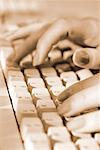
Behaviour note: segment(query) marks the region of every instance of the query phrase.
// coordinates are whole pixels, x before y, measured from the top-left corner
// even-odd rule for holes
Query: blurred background
[[[10,22],[25,22],[26,19],[29,22],[31,22],[36,19],[45,18],[49,16],[49,18],[62,17],[83,17],[90,16],[98,18],[100,18],[100,0],[0,0],[0,21],[1,23],[5,21]]]

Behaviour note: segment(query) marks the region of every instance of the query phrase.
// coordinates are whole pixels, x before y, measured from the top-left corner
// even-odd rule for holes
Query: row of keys
[[[50,138],[51,144],[54,148],[55,143],[60,142],[67,142],[67,138],[66,133],[68,134],[68,138],[70,141],[70,134],[67,130],[63,125],[62,119],[60,117],[57,113],[56,107],[53,101],[54,100],[51,100],[49,93],[45,86],[45,84],[43,84],[43,81],[38,75],[37,79],[34,72],[34,76],[28,76],[28,71],[25,75],[25,70],[24,72],[25,76],[27,76],[27,82],[28,88],[31,93],[33,100],[33,102],[36,106],[36,108],[38,112],[38,114],[42,121],[44,128],[45,132],[47,132],[47,134]],[[47,70],[46,68],[42,68],[41,70],[42,76],[43,74],[43,78],[45,81],[46,85],[50,91],[51,88],[53,88],[51,87],[56,85],[56,83],[57,83],[61,85],[61,87],[63,87],[62,83],[59,77],[57,77],[57,74],[53,67],[51,67]],[[33,139],[35,137],[31,136],[33,142],[31,143],[30,144],[35,147],[35,143]],[[42,141],[38,139],[38,141],[39,145],[43,147],[44,146],[40,144],[41,142]],[[28,143],[25,139],[25,147],[27,150],[27,145]],[[48,149],[48,145],[47,147],[45,143],[45,148],[43,149]],[[58,93],[54,95],[57,96]],[[33,68],[32,70],[34,70]],[[64,132],[64,136],[63,134]],[[31,70],[30,71],[31,73]],[[43,130],[42,131],[43,133]],[[37,138],[36,139],[37,141]],[[38,148],[39,150],[39,147]]]
[[[37,112],[35,106],[33,105],[31,96],[29,92],[28,91],[26,83],[24,79],[24,77],[22,73],[20,72],[22,71],[8,71],[8,79],[7,81],[10,94],[10,96],[11,96],[14,109],[17,119],[19,125],[20,125],[22,118],[26,116],[26,117],[29,116],[37,116]]]

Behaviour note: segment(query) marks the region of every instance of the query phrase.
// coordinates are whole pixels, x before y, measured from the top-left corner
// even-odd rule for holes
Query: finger
[[[86,39],[84,42],[87,46],[96,47],[99,45],[100,45],[100,37],[98,36],[97,36],[93,38]]]
[[[89,18],[87,17],[79,20],[78,20],[76,24],[73,24],[73,25],[70,30],[69,33],[69,38],[70,38],[76,42],[77,43],[81,45],[85,45],[84,41],[90,38],[93,39],[95,39],[93,38],[99,35],[99,27],[98,23],[99,25],[99,20],[93,18]],[[90,44],[89,46],[91,46]]]
[[[63,101],[69,97],[75,94],[76,93],[77,93],[86,88],[93,86],[97,84],[100,78],[100,73],[97,74],[89,78],[76,83],[63,91],[58,97],[59,102],[60,101]]]
[[[36,23],[29,25],[25,27],[20,28],[18,31],[13,34],[12,34],[6,38],[11,41],[19,39],[28,37],[32,32],[35,32],[39,30],[45,26],[45,25],[49,23],[45,22],[39,22],[37,23],[36,21]]]
[[[100,110],[97,111],[89,113],[76,117],[75,117],[68,122],[67,125],[68,129],[71,131],[73,131],[81,133],[89,133],[96,132],[100,132],[100,125],[99,127],[100,121]]]
[[[38,58],[39,59],[34,61],[34,65],[38,65],[42,63],[43,63],[43,62],[47,56],[49,51],[51,50],[53,44],[56,44],[59,40],[60,39],[65,36],[67,35],[68,27],[68,25],[65,20],[61,19],[63,20],[59,20],[57,21],[53,24],[51,26],[43,35],[39,40],[37,44],[37,51],[36,55],[39,55]]]
[[[11,42],[9,42],[9,41],[2,38],[0,38],[0,46],[12,46]]]
[[[46,30],[47,26],[44,27],[36,32],[31,34],[28,38],[25,39],[27,40],[22,40],[24,41],[19,44],[20,45],[17,44],[14,48],[15,52],[15,56],[14,56],[12,61],[18,63],[22,60],[21,59],[33,51],[36,47],[37,42],[41,35],[41,33],[42,35],[45,30]],[[10,55],[8,58],[9,60]]]
[[[59,41],[55,46],[55,48],[58,48],[62,50],[65,49],[69,49],[74,51],[79,48],[80,48],[80,46],[66,39],[65,40]]]
[[[13,34],[17,31],[19,30],[18,28],[18,30],[10,31],[5,32],[3,35],[3,37],[7,39],[7,37],[11,36]]]
[[[94,69],[100,69],[100,54],[99,50],[98,50],[94,48],[82,48],[80,49],[79,49],[76,51],[75,52],[73,55],[73,60],[74,64],[82,68],[86,68],[89,69],[87,68]]]
[[[73,116],[84,111],[85,110],[93,108],[98,107],[100,106],[100,100],[99,91],[100,87],[99,82],[97,85],[87,88],[73,95],[64,101],[58,108],[59,115],[60,114],[64,116],[67,117]]]

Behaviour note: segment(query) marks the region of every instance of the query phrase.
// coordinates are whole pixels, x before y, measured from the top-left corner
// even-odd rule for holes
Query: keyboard
[[[67,127],[68,118],[61,117],[57,111],[57,108],[62,102],[57,99],[58,95],[63,91],[76,83],[93,76],[99,71],[95,71],[87,69],[82,69],[74,65],[71,58],[72,52],[69,50],[59,51],[61,50],[52,51],[48,56],[47,62],[41,66],[35,67],[32,66],[34,53],[28,55],[21,61],[20,66],[16,66],[8,65],[6,61],[7,56],[13,51],[13,47],[9,46],[0,46],[0,59],[1,63],[0,68],[0,150],[80,150],[100,150],[100,133],[86,134],[82,134],[69,131]],[[98,110],[98,108],[91,110],[87,110],[83,113],[89,113],[87,112]]]

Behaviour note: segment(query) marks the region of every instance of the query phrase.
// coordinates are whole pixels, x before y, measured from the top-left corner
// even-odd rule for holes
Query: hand
[[[99,21],[95,19],[87,18],[83,19],[77,20],[69,20],[61,19],[53,23],[48,29],[40,38],[37,44],[37,49],[34,61],[34,65],[38,65],[42,63],[43,63],[49,52],[52,48],[52,46],[56,44],[58,42],[63,39],[70,39],[78,44],[86,46],[92,46],[94,47],[99,45]]]
[[[66,118],[72,117],[72,119],[69,119],[69,121],[67,125],[69,130],[82,133],[95,132],[100,132],[99,121],[100,115],[100,111],[98,110],[97,110],[93,112],[82,115],[81,113],[85,113],[86,110],[92,110],[92,109],[100,107],[100,98],[99,91],[100,87],[99,82],[98,83],[100,77],[100,73],[99,73],[88,79],[81,81],[80,82],[73,85],[60,94],[58,98],[59,101],[64,101],[58,108],[58,113]],[[76,116],[76,117],[73,118],[73,116]],[[80,115],[78,116],[76,115]]]
[[[28,25],[21,27],[13,32],[9,32],[11,33],[7,32],[5,35],[5,38],[10,41],[12,42],[16,40],[23,39],[27,38],[28,37],[33,33],[34,35],[34,32],[39,31],[39,28],[40,30],[43,26],[44,28],[44,24],[45,25],[50,22],[45,21],[41,21],[39,22],[35,22],[29,25]]]
[[[18,31],[20,32],[15,32],[15,34],[8,37],[8,39],[12,41],[17,39],[25,38],[21,45],[19,45],[18,49],[15,49],[15,54],[16,54],[12,61],[14,62],[14,61],[18,62],[25,56],[31,52],[36,49],[36,54],[34,58],[34,66],[43,63],[49,52],[55,44],[56,44],[60,41],[66,39],[70,39],[81,45],[86,45],[91,46],[91,43],[87,44],[86,40],[90,39],[90,41],[92,41],[97,37],[98,37],[98,23],[99,21],[95,19],[85,18],[86,19],[73,20],[69,20],[61,19],[50,23],[46,22],[39,23],[39,25],[33,25],[20,30]],[[98,40],[94,40],[96,43],[94,41],[94,45],[92,43],[92,46],[96,46],[98,45]],[[87,30],[86,26],[89,26],[89,29]],[[7,59],[10,60],[10,57]],[[82,31],[81,29],[82,27]],[[18,52],[19,50],[19,54]],[[43,25],[40,25],[41,24]]]
[[[46,31],[47,27],[48,29],[49,23],[45,22],[39,22],[41,23],[36,23],[32,25],[25,27],[22,28],[18,30],[18,31],[13,34],[12,34],[5,38],[11,42],[14,48],[14,53],[9,56],[7,60],[13,63],[19,63],[21,59],[30,53],[34,50],[35,50],[37,42],[43,32]]]

